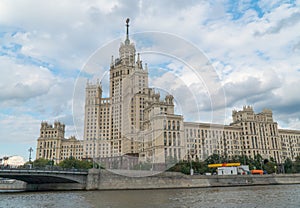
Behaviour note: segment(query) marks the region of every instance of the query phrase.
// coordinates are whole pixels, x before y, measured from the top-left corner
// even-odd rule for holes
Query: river
[[[241,187],[207,188],[183,189],[145,190],[108,191],[82,191],[60,192],[30,192],[8,193],[0,193],[0,208],[69,208],[67,207],[76,208],[120,208],[118,207],[127,208],[131,207],[146,208],[160,207],[167,208],[185,208],[213,207],[232,208],[236,207],[249,208],[262,208],[269,207],[276,208],[283,207],[298,208],[300,204],[300,185],[274,185],[272,186],[255,186]]]

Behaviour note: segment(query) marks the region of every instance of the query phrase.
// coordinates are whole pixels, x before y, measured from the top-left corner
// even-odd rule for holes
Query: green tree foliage
[[[208,164],[221,163],[225,162],[225,158],[224,158],[221,156],[217,154],[213,154],[211,155],[205,160],[206,164]]]
[[[295,158],[295,162],[293,163],[292,172],[295,173],[300,173],[300,155],[299,155]]]
[[[209,156],[206,160],[201,162],[197,160],[192,162],[192,169],[193,167],[195,173],[198,173],[203,174],[207,172],[211,173],[216,172],[216,168],[208,168],[208,164],[222,163],[226,162],[227,163],[235,163],[239,162],[243,165],[249,165],[249,169],[251,170],[256,169],[261,169],[265,170],[269,173],[275,173],[276,171],[277,165],[274,159],[270,158],[270,161],[265,159],[260,155],[259,154],[252,158],[245,155],[236,155],[231,158],[227,158],[223,156],[221,156],[217,154],[214,154]],[[181,161],[167,171],[172,171],[181,172],[186,174],[190,174],[190,161]],[[300,166],[300,157],[299,159],[299,168]]]
[[[168,171],[177,172],[181,172],[185,174],[189,174],[190,173],[189,166],[187,162],[188,161],[180,161],[180,162],[176,164],[172,167],[169,168]]]
[[[38,158],[40,159],[37,159],[32,162],[27,162],[22,166],[25,168],[29,168],[31,165],[31,168],[44,168],[53,166],[53,161],[51,160],[46,159],[42,158]]]
[[[275,173],[276,164],[273,162],[266,162],[268,163],[264,164],[264,170],[269,174]]]
[[[185,174],[190,174],[191,166],[191,164],[195,174],[203,174],[207,172],[212,172],[212,170],[208,168],[207,163],[205,162],[196,161],[192,161],[192,163],[189,162],[191,161],[181,161],[172,167],[168,169],[168,171],[179,172],[181,172]]]
[[[289,158],[287,158],[284,163],[284,169],[285,173],[292,173],[293,171],[292,172],[293,163],[291,159]]]
[[[203,174],[207,172],[208,172],[212,171],[210,170],[209,169],[206,162],[202,162],[196,161],[197,162],[192,162],[192,166],[195,171],[195,173]]]
[[[277,170],[279,166],[275,160],[272,156],[269,160],[264,158],[259,154],[254,156],[254,158],[242,155],[236,155],[229,159],[223,156],[219,156],[218,154],[212,154],[204,161],[201,162],[200,160],[192,161],[192,167],[195,173],[203,174],[207,172],[211,173],[216,172],[216,168],[208,168],[208,164],[222,163],[226,162],[227,163],[234,163],[238,162],[244,165],[248,165],[250,170],[261,169],[265,170],[268,174],[277,173],[282,170]],[[283,165],[284,165],[285,173],[300,173],[300,155],[296,157],[294,162],[289,158],[287,158]],[[185,174],[190,174],[190,170],[191,166],[190,161],[180,161],[174,166],[168,169],[168,171],[181,172]]]
[[[45,158],[40,158],[34,161],[33,162],[33,167],[40,168],[44,168],[44,167],[53,165],[52,161],[51,160],[43,159]]]
[[[89,169],[93,167],[93,163],[88,161],[84,161],[78,160],[73,157],[69,157],[71,158],[68,158],[62,161],[57,165],[60,167],[70,169],[74,168],[75,169]]]

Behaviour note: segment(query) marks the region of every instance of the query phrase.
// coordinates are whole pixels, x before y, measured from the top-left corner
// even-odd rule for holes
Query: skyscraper
[[[110,90],[108,98],[102,98],[102,87],[99,81],[95,84],[88,82],[86,88],[85,111],[84,138],[84,149],[86,158],[98,157],[102,158],[116,157],[124,155],[135,155],[141,161],[149,161],[153,163],[165,163],[168,158],[178,160],[183,159],[185,146],[183,136],[183,116],[174,114],[174,104],[172,95],[167,95],[164,100],[160,100],[160,94],[148,86],[148,71],[147,64],[143,65],[139,52],[136,56],[135,45],[129,40],[129,19],[126,20],[126,40],[120,45],[119,52],[119,57],[115,59],[113,57],[110,65],[110,76],[109,80]]]

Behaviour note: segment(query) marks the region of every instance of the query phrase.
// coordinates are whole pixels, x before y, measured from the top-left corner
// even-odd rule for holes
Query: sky
[[[125,38],[125,19],[130,18],[130,36],[142,58],[143,62],[148,64],[150,78],[149,85],[164,94],[174,94],[177,114],[183,114],[186,121],[208,122],[229,124],[231,120],[231,110],[241,110],[244,105],[251,105],[257,113],[266,108],[272,109],[274,119],[281,128],[296,129],[300,130],[300,98],[299,94],[300,84],[300,0],[244,0],[240,1],[220,0],[203,1],[199,0],[183,1],[170,0],[160,1],[141,0],[137,1],[105,0],[74,0],[70,1],[64,0],[43,1],[35,0],[0,0],[0,158],[4,156],[21,155],[28,161],[30,146],[35,150],[41,121],[53,122],[60,121],[66,124],[66,138],[75,135],[78,139],[82,139],[82,121],[85,83],[87,78],[93,81],[99,78],[104,86],[104,95],[108,96],[108,77],[107,73],[112,55],[118,58],[118,47]]]

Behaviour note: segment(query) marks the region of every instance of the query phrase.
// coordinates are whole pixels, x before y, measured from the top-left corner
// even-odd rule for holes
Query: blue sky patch
[[[243,17],[243,16],[247,10],[252,10],[256,11],[257,15],[259,18],[263,17],[264,13],[264,11],[260,7],[258,3],[260,2],[257,0],[252,0],[248,2],[244,1],[229,1],[227,5],[227,13],[231,14],[232,16],[232,20],[237,20]]]

